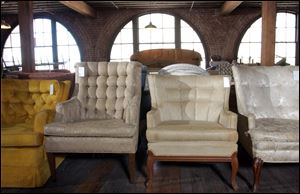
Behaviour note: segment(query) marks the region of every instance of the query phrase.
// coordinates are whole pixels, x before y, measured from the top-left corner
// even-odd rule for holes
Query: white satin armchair
[[[253,191],[256,191],[259,183],[263,162],[274,163],[292,163],[299,162],[299,67],[295,66],[256,66],[252,67],[242,66],[232,66],[235,83],[236,95],[238,111],[238,124],[239,140],[241,144],[254,160],[253,163],[254,178]]]

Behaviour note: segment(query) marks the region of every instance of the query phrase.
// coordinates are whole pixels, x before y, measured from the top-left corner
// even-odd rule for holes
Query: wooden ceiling
[[[133,9],[138,8],[136,9],[149,8],[153,9],[162,8],[186,8],[190,9],[197,8],[221,8],[225,1],[85,1],[85,3],[95,9]],[[46,11],[64,11],[71,9],[58,1],[33,1],[33,9],[34,13]],[[18,8],[17,1],[1,1],[1,14],[17,14]],[[299,8],[299,1],[277,1],[277,8]],[[244,1],[238,6],[243,7],[261,7],[261,1]]]

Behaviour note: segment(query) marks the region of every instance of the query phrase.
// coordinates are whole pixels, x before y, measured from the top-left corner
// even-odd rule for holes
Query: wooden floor
[[[57,182],[49,180],[42,188],[28,189],[14,189],[2,188],[0,192],[7,193],[68,193],[66,192],[79,193],[87,192],[96,193],[126,193],[142,193],[146,192],[145,186],[146,174],[146,143],[141,143],[137,155],[137,159],[136,184],[130,184],[128,179],[127,162],[125,155],[103,154],[69,154],[57,170]],[[154,192],[167,193],[235,193],[230,186],[230,176],[231,170],[230,163],[203,163],[173,162],[156,162],[154,166],[154,175],[153,184]],[[262,173],[261,182],[258,188],[257,192],[262,193],[299,193],[299,163],[295,164],[276,164],[264,163]],[[251,191],[251,186],[253,178],[251,160],[243,149],[239,149],[238,157],[240,166],[237,179],[239,187],[238,192],[246,193]]]

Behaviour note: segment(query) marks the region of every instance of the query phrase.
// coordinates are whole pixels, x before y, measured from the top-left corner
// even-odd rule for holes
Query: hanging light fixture
[[[149,24],[144,27],[148,29],[153,29],[158,28],[154,25],[153,25],[151,21],[150,22]]]
[[[11,29],[11,27],[8,23],[3,20],[1,20],[1,29]]]
[[[147,29],[156,29],[157,27],[156,26],[152,24],[151,17],[151,12],[150,15],[150,23],[144,27]],[[151,10],[151,6],[150,4],[150,8]]]
[[[156,26],[152,24],[151,17],[151,12],[150,14],[150,23],[149,24],[145,26],[145,28],[150,29],[156,29],[157,27]]]

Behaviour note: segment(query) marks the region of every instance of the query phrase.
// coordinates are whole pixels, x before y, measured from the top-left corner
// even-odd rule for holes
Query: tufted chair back
[[[8,79],[1,79],[1,123],[7,124],[20,123],[26,122],[27,123],[32,123],[36,113],[43,110],[55,110],[56,103],[62,100],[65,100],[68,94],[64,93],[69,91],[70,83],[67,84],[68,86],[61,84],[56,80],[30,80]],[[63,87],[68,87],[68,89],[64,91]],[[50,89],[52,93],[50,95]]]
[[[230,89],[230,85],[228,87],[224,87],[224,80],[230,84],[230,78],[217,75],[213,76],[185,75],[183,76],[169,75],[148,75],[151,97],[152,107],[160,110],[162,121],[175,120],[190,120],[205,121],[218,122],[221,110],[228,110],[228,101]]]
[[[113,118],[125,120],[128,123],[137,124],[136,118],[140,118],[135,114],[140,114],[136,111],[136,108],[131,107],[130,109],[127,107],[134,106],[139,106],[141,91],[141,82],[139,78],[141,77],[141,64],[138,62],[82,62],[76,64],[76,77],[75,81],[78,86],[78,92],[77,97],[81,105],[80,115],[81,113],[81,119],[98,119]]]
[[[246,115],[250,113],[254,114],[256,119],[263,118],[271,118],[294,119],[299,120],[299,66],[258,66],[254,67],[240,66],[233,66],[232,68],[235,79],[235,83],[238,109],[239,113]],[[298,79],[296,78],[298,73]]]

